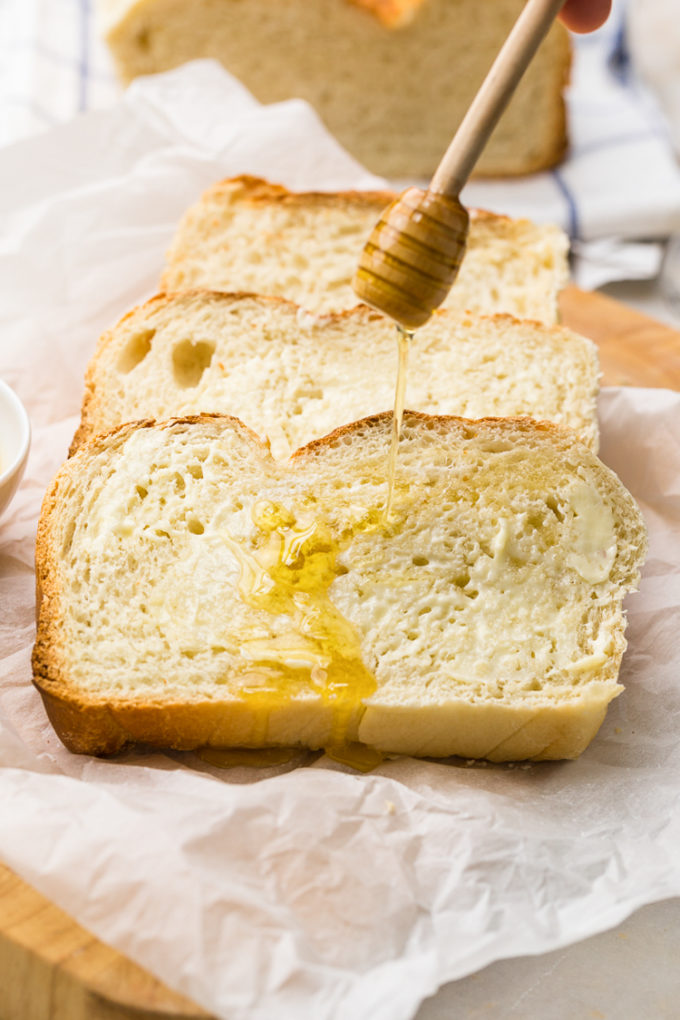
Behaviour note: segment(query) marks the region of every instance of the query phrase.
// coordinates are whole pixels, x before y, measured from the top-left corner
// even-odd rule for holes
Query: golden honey
[[[388,523],[393,506],[398,449],[401,433],[403,418],[410,342],[413,338],[413,333],[397,324],[398,364],[390,448],[388,456],[387,469],[387,496],[384,514]]]
[[[315,694],[331,711],[331,734],[325,749],[330,756],[359,769],[373,768],[380,759],[379,753],[352,742],[349,738],[356,729],[363,700],[375,691],[375,677],[362,661],[360,633],[339,611],[328,596],[330,585],[344,569],[338,562],[340,545],[322,519],[302,526],[291,512],[280,504],[261,500],[251,511],[256,530],[252,552],[229,536],[224,536],[240,567],[238,588],[241,599],[250,606],[285,621],[285,629],[275,637],[245,639],[239,649],[245,662],[240,679],[241,696],[253,706],[261,731],[252,733],[253,744],[266,742],[267,717],[272,705],[279,705],[297,696]],[[370,513],[354,530],[370,530],[376,526],[380,515]]]
[[[324,750],[333,759],[361,771],[370,771],[384,758],[380,752],[349,738],[356,730],[363,700],[375,691],[375,677],[362,661],[360,633],[338,610],[328,595],[332,582],[344,570],[338,562],[340,544],[321,519],[301,526],[292,512],[279,503],[261,501],[254,506],[251,515],[257,531],[251,552],[230,536],[223,536],[240,567],[238,588],[241,599],[251,607],[291,621],[285,632],[274,637],[246,639],[239,648],[246,663],[239,678],[242,695],[253,707],[257,726],[251,737],[254,745],[266,743],[267,718],[272,706],[311,692],[332,710],[331,736]],[[409,347],[414,334],[397,324],[398,364],[390,446],[387,461],[387,497],[382,513],[369,512],[354,527],[354,532],[374,530],[389,525],[394,502],[398,451],[404,413]],[[264,756],[251,749],[202,749],[201,756],[212,764],[227,768],[248,763],[261,768],[290,761],[293,752],[284,748],[264,748]]]

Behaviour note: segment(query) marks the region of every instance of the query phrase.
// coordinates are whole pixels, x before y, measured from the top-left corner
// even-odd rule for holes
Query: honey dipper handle
[[[528,0],[450,144],[433,177],[430,186],[432,192],[458,197],[489,137],[525,70],[563,5],[564,0]]]

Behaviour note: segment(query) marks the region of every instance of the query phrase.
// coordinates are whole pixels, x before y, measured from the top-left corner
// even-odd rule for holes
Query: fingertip
[[[611,11],[611,0],[566,0],[559,16],[564,25],[571,31],[580,34],[585,34],[596,30],[605,23]]]

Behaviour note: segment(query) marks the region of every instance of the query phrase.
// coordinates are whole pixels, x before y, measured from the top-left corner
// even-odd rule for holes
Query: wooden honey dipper
[[[391,317],[406,331],[411,332],[428,321],[434,311],[445,299],[457,275],[466,247],[469,217],[458,198],[490,135],[527,67],[563,5],[564,0],[528,0],[453,138],[426,191],[415,187],[408,189],[385,210],[364,247],[352,285],[360,300]]]

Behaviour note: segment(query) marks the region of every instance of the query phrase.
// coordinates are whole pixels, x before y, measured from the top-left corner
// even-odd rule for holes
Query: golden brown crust
[[[408,426],[409,421],[431,422],[435,427],[459,428],[463,434],[471,436],[478,426],[506,424],[516,430],[531,435],[541,434],[554,446],[564,450],[572,447],[583,448],[583,444],[571,430],[549,421],[540,421],[527,416],[509,417],[500,418],[491,416],[475,419],[470,419],[455,415],[435,415],[417,411],[405,410],[403,417],[404,427]],[[300,460],[309,455],[315,455],[325,448],[334,445],[339,439],[362,429],[385,428],[391,427],[392,411],[375,414],[339,427],[325,436],[313,440],[291,454],[290,461]]]
[[[217,701],[170,700],[163,702],[150,699],[143,703],[122,699],[113,704],[103,699],[85,697],[82,693],[67,690],[57,682],[53,684],[41,674],[39,659],[35,664],[34,684],[40,692],[49,719],[62,742],[71,752],[98,755],[114,754],[129,745],[145,744],[158,748],[178,750],[191,750],[203,747],[220,748],[258,746],[252,735],[261,729],[258,711],[250,703],[233,698]],[[266,743],[289,745],[296,742],[289,739],[276,740],[275,736]],[[316,742],[320,748],[326,735],[324,728]]]
[[[319,191],[292,191],[282,185],[253,175],[244,174],[222,179],[206,189],[193,209],[209,205],[213,201],[222,202],[225,195],[231,199],[238,193],[238,201],[244,201],[254,205],[282,204],[287,205],[315,205],[359,206],[375,211],[377,218],[385,207],[398,197],[398,192],[389,189],[379,190],[347,190],[327,192]],[[470,206],[468,210],[470,217],[481,223],[510,225],[530,223],[525,219],[517,219],[504,214]]]
[[[323,708],[295,708],[278,726],[274,723],[263,742],[259,714],[248,702],[237,699],[195,702],[176,700],[143,703],[120,699],[115,705],[93,698],[89,699],[51,685],[34,677],[49,719],[64,745],[74,753],[102,756],[114,754],[131,745],[146,745],[157,748],[188,751],[206,747],[221,748],[300,745],[294,734],[305,732],[304,747],[323,749],[331,730],[322,716]],[[619,687],[592,699],[574,698],[572,702],[536,709],[507,704],[475,705],[462,701],[447,707],[455,713],[457,736],[455,753],[464,757],[483,757],[491,761],[552,760],[578,757],[593,739],[604,718],[609,701],[621,692]],[[351,740],[360,739],[370,746],[413,755],[413,729],[403,725],[403,715],[409,708],[369,704],[358,709],[348,731]],[[431,757],[448,757],[451,753],[451,716],[443,732],[437,710],[424,725],[422,754]],[[488,731],[503,735],[493,747],[488,744]],[[395,742],[394,733],[405,733],[403,749]],[[488,716],[481,727],[480,715]]]
[[[329,203],[342,205],[355,204],[376,208],[378,213],[396,197],[396,193],[388,189],[377,191],[350,190],[330,192],[312,191],[291,191],[284,186],[252,175],[245,174],[223,179],[209,188],[202,194],[201,203],[210,201],[213,197],[220,198],[223,193],[231,195],[238,191],[238,201],[247,201],[254,205],[277,203],[288,205],[317,203],[325,205]]]

